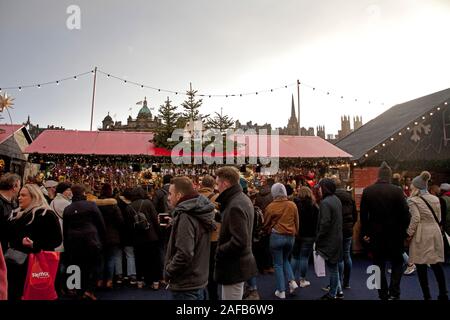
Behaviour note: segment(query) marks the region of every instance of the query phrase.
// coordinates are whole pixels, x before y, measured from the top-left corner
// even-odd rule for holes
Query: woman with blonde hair
[[[34,184],[26,184],[22,188],[19,194],[19,207],[13,211],[8,224],[8,232],[9,248],[16,250],[25,254],[33,253],[37,253],[42,250],[49,251],[53,251],[62,243],[62,236],[59,222],[57,216],[50,208],[42,192],[38,186]],[[27,270],[27,265],[26,261],[7,261],[8,269],[8,297],[11,301],[21,299]]]
[[[444,244],[440,226],[442,217],[439,199],[428,192],[428,182],[431,177],[429,172],[423,171],[420,175],[414,178],[411,185],[411,194],[408,200],[409,209],[411,214],[411,219],[409,227],[407,231],[410,244],[410,263],[414,263],[417,267],[417,271],[424,298],[426,300],[430,300],[431,296],[428,284],[427,269],[428,264],[434,272],[439,288],[438,300],[448,300],[447,291],[444,272],[441,264],[444,262]]]

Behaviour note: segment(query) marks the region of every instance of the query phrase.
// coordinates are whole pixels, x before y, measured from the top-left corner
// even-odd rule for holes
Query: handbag
[[[421,196],[420,197],[425,203],[432,213],[433,216],[440,229],[441,233],[443,238],[444,244],[447,248],[450,246],[450,237],[445,231],[442,227],[442,226],[437,217],[434,210],[427,200]]]
[[[313,255],[314,265],[314,269],[317,277],[324,277],[326,276],[325,261],[323,257],[316,251],[315,244],[314,245]]]
[[[26,276],[22,300],[56,300],[58,296],[55,289],[55,281],[58,269],[60,257],[60,253],[58,252],[42,251],[38,253],[32,253],[29,257],[27,274]]]
[[[24,264],[28,256],[29,255],[23,252],[12,248],[8,248],[4,255],[5,261],[6,263],[20,266]]]

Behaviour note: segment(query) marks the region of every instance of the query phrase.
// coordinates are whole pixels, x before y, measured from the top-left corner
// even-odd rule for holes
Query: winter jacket
[[[0,196],[0,242],[6,253],[6,250],[8,247],[7,233],[8,219],[10,216],[14,207],[12,202],[7,200],[1,194]]]
[[[267,185],[263,187],[262,187],[259,193],[257,193],[255,200],[255,206],[259,207],[264,213],[266,208],[273,200],[273,198],[271,192],[271,187]]]
[[[62,194],[58,193],[51,203],[50,206],[57,216],[60,224],[61,230],[62,233],[63,231],[63,216],[64,210],[67,206],[71,204],[71,201]],[[59,247],[54,250],[56,251],[63,252],[64,250],[63,242]]]
[[[2,249],[2,247],[0,244],[0,301],[3,300],[7,300],[8,287],[7,286],[7,270]]]
[[[132,239],[133,245],[140,245],[160,240],[161,236],[161,232],[158,220],[158,215],[152,202],[148,199],[139,199],[132,202],[126,211],[125,222],[126,227],[132,234]],[[139,211],[145,214],[147,220],[149,224],[149,228],[146,230],[142,230],[135,227],[135,216]]]
[[[297,207],[294,202],[290,201],[286,199],[276,199],[266,207],[266,210],[264,216],[264,225],[263,229],[267,233],[271,233],[273,229],[276,233],[286,235],[294,236],[298,234],[299,226],[299,220]]]
[[[337,189],[335,194],[341,202],[342,206],[342,213],[343,225],[342,229],[344,238],[348,238],[353,236],[353,228],[357,220],[357,211],[355,202],[352,197],[351,193],[348,192],[344,189]]]
[[[361,201],[360,210],[361,232],[361,237],[367,236],[371,239],[369,245],[378,258],[395,259],[404,252],[404,241],[406,238],[406,232],[410,222],[410,217],[409,208],[403,193],[399,188],[387,182],[379,181],[374,184],[364,189]]]
[[[413,237],[410,243],[409,250],[409,263],[420,264],[435,264],[440,262],[444,262],[444,244],[440,228],[438,224],[435,220],[431,211],[423,200],[419,196],[409,197],[408,202],[409,208],[411,215],[411,220],[407,231],[408,235]],[[438,220],[441,221],[441,213],[439,199],[432,195],[427,193],[422,196],[432,207]]]
[[[199,194],[204,196],[210,200],[214,205],[216,210],[215,211],[215,218],[214,216],[215,224],[214,222],[215,227],[211,235],[211,241],[216,242],[217,242],[219,237],[221,224],[220,223],[220,215],[218,203],[216,201],[218,194],[215,194],[213,189],[205,187],[198,189]]]
[[[68,255],[87,254],[98,254],[102,249],[105,236],[105,224],[101,213],[95,202],[83,200],[77,201],[74,200],[69,206],[65,208],[63,216],[63,225],[64,245],[65,251]]]
[[[134,229],[132,223],[130,223],[127,219],[128,212],[131,201],[120,195],[117,199],[118,206],[121,212],[124,222],[122,229],[121,227],[121,232],[120,236],[121,240],[121,244],[124,246],[133,246],[133,239]]]
[[[249,198],[244,194],[241,187],[237,184],[222,192],[216,200],[220,205],[222,220],[222,224],[216,254],[216,262],[214,272],[214,277],[215,281],[221,284],[228,285],[246,281],[257,274],[257,266],[252,251],[252,231],[254,219],[254,210],[253,205]]]
[[[117,200],[112,198],[105,199],[100,199],[94,200],[102,214],[105,225],[106,231],[104,245],[106,247],[118,246],[121,244],[121,240],[120,235],[124,226],[124,220],[121,212],[117,204]]]
[[[34,219],[30,224],[32,217],[31,211],[26,212],[18,219],[9,220],[8,235],[10,247],[25,253],[36,253],[42,250],[49,251],[53,251],[62,243],[62,235],[60,225],[56,214],[50,209],[39,209],[35,212]],[[33,248],[24,247],[22,243],[24,237],[30,238],[33,242]],[[17,215],[13,212],[13,216]]]
[[[201,195],[179,202],[173,212],[174,219],[172,222],[172,229],[168,244],[165,262],[166,277],[170,284],[170,289],[174,291],[184,291],[205,288],[208,282],[211,231],[214,229],[214,211],[215,207],[210,200]]]
[[[444,221],[443,220],[446,233],[450,235],[450,192],[446,192],[441,198],[445,201],[446,205],[446,209],[445,213],[443,210],[442,214]]]
[[[337,263],[341,261],[343,257],[343,245],[342,222],[342,206],[339,198],[335,195],[330,195],[322,199],[320,204],[319,227],[316,242],[316,250],[323,258],[331,263]]]
[[[299,230],[298,237],[299,239],[306,238],[315,238],[317,234],[319,214],[319,208],[317,204],[313,203],[311,199],[305,199],[295,198],[294,202],[297,206],[298,211],[299,215]]]
[[[155,195],[153,199],[153,204],[155,208],[157,213],[168,213],[170,209],[169,210],[168,200],[167,200],[170,184],[166,184],[160,189],[156,190]]]

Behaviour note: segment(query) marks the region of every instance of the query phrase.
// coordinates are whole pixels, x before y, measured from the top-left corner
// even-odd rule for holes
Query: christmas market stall
[[[432,184],[439,184],[450,181],[450,88],[420,98],[396,105],[353,132],[336,143],[336,146],[353,155],[352,160],[352,176],[355,200],[358,208],[363,189],[377,180],[379,167],[382,161],[386,161],[399,178],[399,183],[403,186],[406,196],[409,192],[410,179],[424,170],[430,171],[432,176]]]
[[[0,175],[4,173],[11,172],[24,176],[27,170],[27,156],[23,154],[25,148],[31,145],[32,139],[27,130],[23,125],[18,125],[2,124],[0,127]]]
[[[69,180],[76,183],[85,183],[94,188],[100,184],[106,182],[112,183],[115,187],[122,187],[135,185],[136,183],[145,184],[153,183],[155,177],[154,172],[158,171],[160,163],[170,155],[170,151],[155,147],[153,143],[153,134],[148,132],[94,131],[59,130],[46,130],[24,151],[29,154],[29,161],[40,165],[40,170],[45,173],[45,178],[51,178],[59,181],[64,180]]]

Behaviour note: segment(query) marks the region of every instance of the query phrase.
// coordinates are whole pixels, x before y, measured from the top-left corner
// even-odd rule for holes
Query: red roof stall
[[[79,155],[124,155],[171,156],[170,150],[155,147],[152,141],[154,133],[143,132],[101,131],[50,130],[46,130],[29,146],[25,149],[25,153],[34,154],[56,154]],[[244,142],[237,139],[238,143],[246,142],[238,148],[237,154],[244,156],[277,156],[281,158],[350,158],[351,155],[319,137],[311,136],[265,136],[247,135]],[[217,150],[216,155],[224,155],[223,151]]]

